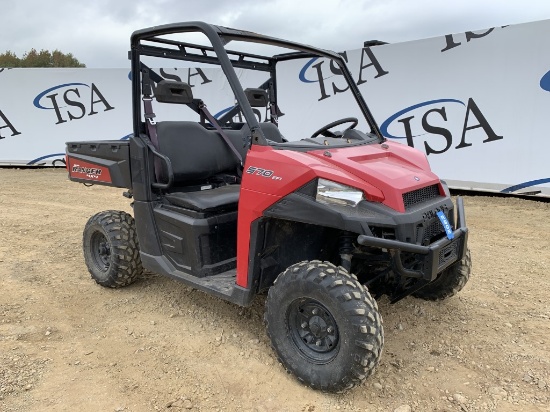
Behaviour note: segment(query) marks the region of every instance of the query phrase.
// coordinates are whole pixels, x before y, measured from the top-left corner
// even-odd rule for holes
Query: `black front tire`
[[[133,217],[124,211],[104,211],[93,216],[88,220],[83,233],[83,251],[86,265],[93,279],[99,284],[106,287],[117,288],[129,285],[135,281],[138,276],[142,274],[143,270],[139,252],[139,246]]]
[[[437,301],[446,299],[455,295],[462,290],[468,281],[471,273],[472,265],[470,250],[468,249],[463,259],[441,272],[435,280],[413,293],[413,296],[424,300]]]
[[[357,279],[341,267],[337,267],[329,262],[305,261],[291,266],[278,277],[274,285],[270,288],[266,302],[265,320],[268,334],[280,361],[287,370],[308,386],[324,391],[339,392],[349,389],[359,384],[371,374],[379,362],[383,346],[383,332],[382,321],[375,301]]]

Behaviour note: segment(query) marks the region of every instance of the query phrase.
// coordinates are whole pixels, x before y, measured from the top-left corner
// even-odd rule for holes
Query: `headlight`
[[[358,189],[325,179],[318,179],[317,191],[316,196],[316,201],[327,205],[356,206],[361,201],[365,199],[362,191]]]

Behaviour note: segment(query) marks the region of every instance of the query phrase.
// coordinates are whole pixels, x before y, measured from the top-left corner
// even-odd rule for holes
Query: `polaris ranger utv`
[[[462,199],[452,203],[447,185],[431,172],[426,156],[410,147],[384,139],[341,54],[249,32],[190,21],[138,30],[131,37],[131,64],[133,133],[127,141],[67,142],[67,167],[72,181],[126,188],[125,196],[133,199],[133,217],[122,211],[103,211],[90,218],[83,231],[84,258],[92,277],[99,285],[115,288],[129,285],[145,270],[175,278],[195,288],[242,306],[249,305],[255,296],[267,291],[265,321],[272,345],[284,367],[307,385],[324,391],[341,391],[355,386],[371,374],[379,362],[384,341],[382,322],[375,299],[386,294],[393,303],[409,295],[430,300],[444,299],[457,293],[469,278],[471,264]],[[294,117],[301,121],[288,129],[278,128],[283,109],[291,118],[300,95],[287,87],[288,105],[283,104],[281,67],[296,78],[316,61],[326,61],[339,75],[339,96],[347,95],[351,101],[336,110],[359,115],[324,120],[306,107]],[[197,88],[147,64],[148,58],[168,59],[172,68],[178,61],[220,66],[231,91],[231,105],[214,117],[206,106],[216,107],[216,101],[203,101]],[[283,52],[268,56],[226,47],[229,42],[233,45],[283,48]],[[262,75],[260,87],[243,88],[244,71]],[[202,34],[208,45],[184,42],[177,36]],[[158,121],[160,107],[169,108],[169,120]],[[184,112],[193,116],[193,121],[181,120]],[[347,127],[339,131],[333,129],[345,123]]]

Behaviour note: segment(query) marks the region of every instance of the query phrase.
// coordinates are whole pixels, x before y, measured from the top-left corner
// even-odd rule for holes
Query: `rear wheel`
[[[413,296],[421,299],[434,301],[446,299],[453,296],[463,289],[469,279],[472,266],[470,250],[468,249],[463,259],[441,272],[435,280],[412,294]]]
[[[361,284],[344,269],[328,262],[306,261],[291,266],[278,277],[274,285],[270,288],[266,302],[265,320],[269,337],[281,363],[302,382],[316,389],[338,392],[351,388],[360,383],[373,372],[379,361],[383,345],[383,332],[382,321],[375,301]]]
[[[92,216],[86,224],[83,235],[83,249],[85,262],[92,277],[98,284],[107,287],[116,288],[126,286],[134,282],[143,271],[139,253],[139,247],[133,217],[122,211],[105,211]]]

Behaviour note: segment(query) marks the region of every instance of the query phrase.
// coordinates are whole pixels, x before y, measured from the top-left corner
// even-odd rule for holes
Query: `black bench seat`
[[[236,210],[239,198],[240,185],[236,184],[218,187],[214,189],[210,189],[192,192],[177,192],[164,195],[165,199],[173,205],[199,212],[216,212],[224,210]]]

